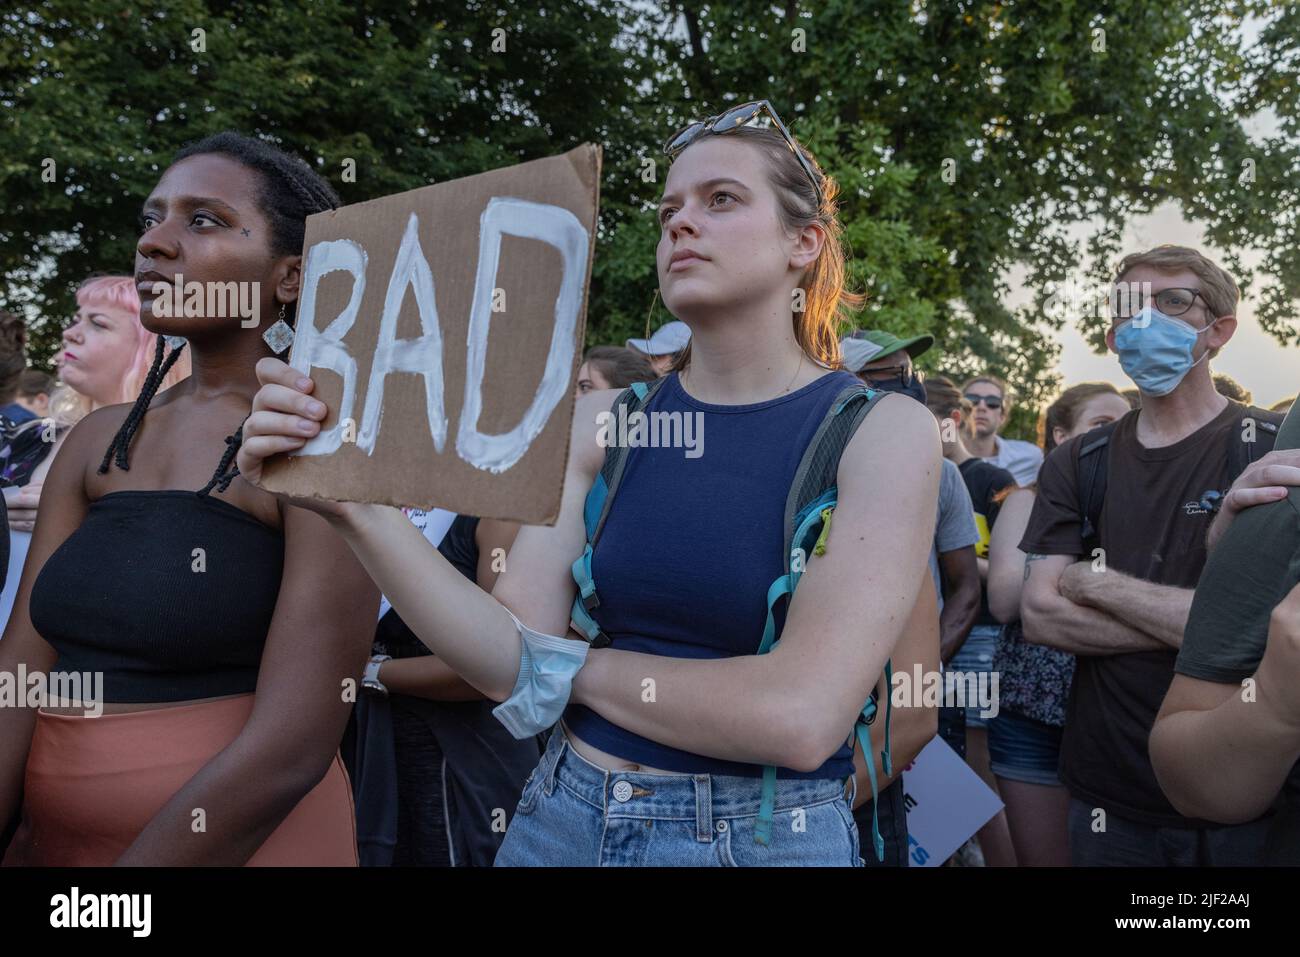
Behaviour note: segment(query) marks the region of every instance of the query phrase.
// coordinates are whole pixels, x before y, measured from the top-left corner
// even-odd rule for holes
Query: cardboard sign
[[[601,155],[599,147],[588,144],[556,156],[313,215],[307,219],[299,309],[290,364],[315,380],[317,397],[329,407],[321,432],[293,455],[268,462],[262,483],[269,490],[303,496],[449,511],[551,525],[559,512],[573,407],[572,382],[580,361],[597,210]]]
[[[1001,800],[949,745],[936,735],[925,747],[903,773],[903,785],[909,835],[908,866],[940,866],[1003,807]]]

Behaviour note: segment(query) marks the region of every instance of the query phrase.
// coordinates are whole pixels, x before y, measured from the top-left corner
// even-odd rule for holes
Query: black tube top
[[[103,672],[103,702],[161,703],[253,692],[277,598],[283,567],[283,535],[228,502],[184,490],[129,490],[109,493],[91,503],[84,521],[48,559],[33,584],[29,613],[35,629],[59,652],[54,672]]]

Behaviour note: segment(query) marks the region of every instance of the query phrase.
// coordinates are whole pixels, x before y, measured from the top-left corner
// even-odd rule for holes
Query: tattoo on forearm
[[[1047,558],[1048,556],[1044,554],[1034,553],[1028,553],[1025,558],[1024,571],[1024,576],[1023,581],[1027,582],[1030,576],[1033,562]]]

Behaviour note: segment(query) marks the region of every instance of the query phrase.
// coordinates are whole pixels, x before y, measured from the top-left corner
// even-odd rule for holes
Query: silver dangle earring
[[[281,303],[278,315],[278,320],[263,333],[263,339],[273,351],[277,355],[281,354],[290,347],[294,339],[294,329],[285,321],[285,305]]]

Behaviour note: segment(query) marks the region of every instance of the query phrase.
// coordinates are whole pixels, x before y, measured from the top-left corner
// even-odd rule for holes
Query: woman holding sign
[[[600,591],[593,629],[613,645],[592,647],[569,627],[577,588],[571,566],[588,547],[583,505],[607,458],[595,424],[617,395],[598,391],[578,399],[560,514],[555,527],[523,526],[491,597],[473,588],[393,508],[351,503],[301,502],[327,516],[418,636],[474,686],[503,704],[496,713],[517,736],[559,724],[522,797],[496,863],[512,865],[858,865],[859,839],[852,815],[852,729],[901,636],[925,575],[940,463],[936,423],[923,406],[894,395],[881,397],[848,441],[838,464],[838,507],[788,606],[777,605],[780,642],[762,655],[769,587],[785,571],[783,511],[801,456],[838,396],[858,381],[838,367],[838,319],[857,300],[845,293],[834,184],[792,138],[764,100],[687,127],[667,147],[676,158],[665,183],[657,258],[661,294],[671,313],[691,326],[693,345],[648,399],[646,412],[701,416],[706,443],[692,458],[681,448],[632,448],[589,566]],[[300,448],[325,416],[311,408],[313,383],[277,359],[258,363],[259,390],[237,460],[244,475],[257,482],[265,458]]]
[[[296,302],[305,218],[338,203],[333,190],[301,162],[258,140],[222,133],[181,151],[144,204],[135,261],[143,324],[157,335],[153,366],[134,405],[111,405],[88,414],[69,434],[49,473],[18,595],[0,647],[0,675],[25,675],[49,686],[50,700],[30,696],[0,708],[0,832],[21,809],[21,821],[4,857],[8,865],[356,865],[351,788],[336,753],[373,630],[379,595],[352,554],[319,516],[283,503],[228,470],[257,385],[254,364],[274,351],[272,331]],[[253,295],[254,315],[213,314],[203,294],[182,315],[158,304],[181,286],[238,288]],[[154,396],[183,349],[191,357],[192,375]]]

